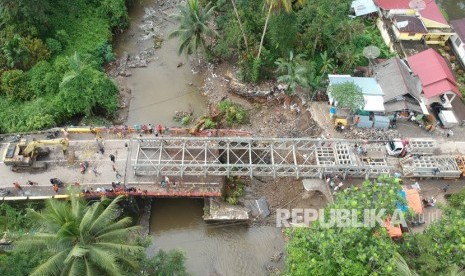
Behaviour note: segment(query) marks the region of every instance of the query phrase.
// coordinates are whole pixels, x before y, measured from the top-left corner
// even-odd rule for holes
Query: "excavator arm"
[[[22,152],[23,157],[24,156],[31,156],[31,154],[41,146],[44,145],[61,145],[64,151],[68,150],[69,143],[68,139],[64,138],[60,138],[62,139],[43,140],[33,141],[28,144],[24,149]]]

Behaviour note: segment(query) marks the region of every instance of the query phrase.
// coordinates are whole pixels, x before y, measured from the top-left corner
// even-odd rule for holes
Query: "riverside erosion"
[[[130,11],[131,27],[115,39],[114,47],[119,59],[108,67],[107,72],[116,80],[120,87],[120,103],[121,109],[119,120],[129,125],[144,123],[161,124],[169,126],[177,125],[172,119],[176,111],[193,111],[195,117],[208,112],[205,98],[198,89],[203,86],[203,75],[192,69],[191,64],[184,56],[177,56],[177,39],[167,39],[168,35],[176,26],[169,15],[177,12],[177,5],[182,1],[154,1],[143,0],[135,2]],[[273,256],[283,254],[284,240],[281,229],[271,226],[252,226],[236,223],[205,223],[203,219],[204,211],[204,201],[195,199],[157,199],[152,202],[150,233],[153,238],[153,244],[146,252],[152,256],[159,250],[179,249],[185,252],[187,259],[186,264],[188,271],[194,275],[263,275],[283,268],[284,257],[279,262],[271,261]]]

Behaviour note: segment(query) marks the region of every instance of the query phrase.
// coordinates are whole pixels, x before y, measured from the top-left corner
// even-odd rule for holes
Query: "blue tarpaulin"
[[[408,205],[404,205],[400,202],[397,202],[397,208],[404,212],[407,212],[409,208]],[[403,190],[399,192],[403,199],[407,200],[405,191]]]

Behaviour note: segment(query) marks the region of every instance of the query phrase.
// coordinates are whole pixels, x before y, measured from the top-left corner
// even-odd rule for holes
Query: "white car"
[[[406,152],[405,147],[401,141],[396,139],[396,140],[391,141],[386,143],[386,148],[388,155],[393,156],[401,156],[401,157],[405,156]]]

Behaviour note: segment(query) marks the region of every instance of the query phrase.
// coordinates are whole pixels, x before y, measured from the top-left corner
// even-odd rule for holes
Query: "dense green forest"
[[[265,0],[259,1],[237,0],[189,0],[187,5],[183,8],[183,16],[180,20],[183,32],[175,34],[180,37],[180,51],[189,54],[202,51],[206,57],[232,60],[237,63],[242,81],[257,82],[264,79],[276,78],[290,86],[289,93],[293,93],[296,86],[307,88],[314,91],[325,84],[326,74],[334,72],[342,73],[353,72],[356,66],[368,64],[368,60],[363,56],[363,50],[366,46],[375,45],[381,49],[381,57],[386,57],[390,55],[373,20],[365,18],[354,18],[349,16],[351,1],[308,0]],[[207,23],[212,20],[215,26]],[[214,10],[213,17],[210,9]]]
[[[112,33],[122,30],[128,26],[127,2],[133,0],[102,0],[54,1],[0,0],[0,132],[25,131],[50,127],[65,123],[75,118],[98,116],[112,118],[118,106],[116,85],[103,74],[102,66],[114,58],[111,46]],[[363,48],[373,44],[381,47],[381,57],[389,55],[373,22],[367,19],[353,19],[348,16],[351,1],[307,0],[263,0],[259,1],[237,0],[190,0],[182,8],[178,18],[181,28],[171,35],[181,38],[179,51],[189,54],[203,52],[205,58],[227,60],[238,66],[240,79],[247,82],[256,82],[272,78],[289,85],[288,93],[293,94],[298,86],[313,92],[324,86],[327,74],[333,72],[352,72],[357,65],[366,65],[367,61],[363,54]]]
[[[74,118],[85,116],[102,116],[111,117],[118,108],[117,94],[118,90],[116,86],[103,72],[103,65],[114,58],[111,45],[112,33],[126,28],[129,23],[126,6],[126,0],[78,0],[74,1],[60,0],[0,0],[0,132],[26,131],[50,127],[62,124]]]

